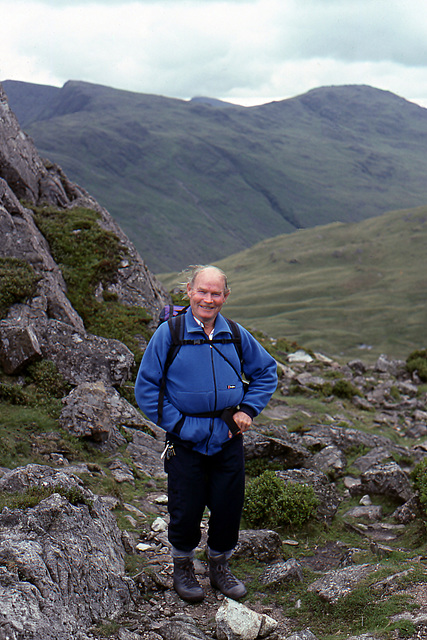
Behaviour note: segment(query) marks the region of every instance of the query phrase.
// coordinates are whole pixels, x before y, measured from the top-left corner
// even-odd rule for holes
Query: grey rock
[[[393,512],[392,516],[397,523],[401,524],[406,525],[415,520],[419,512],[419,504],[417,496],[412,496],[408,501],[401,505]]]
[[[357,495],[361,493],[361,482],[359,478],[355,478],[350,476],[347,476],[343,478],[344,486],[348,491],[351,495]]]
[[[198,628],[195,621],[188,616],[178,616],[173,617],[169,620],[161,624],[157,630],[163,639],[164,640],[208,640],[208,636]]]
[[[0,248],[0,257],[9,257],[21,260],[30,264],[39,278],[36,291],[36,297],[43,297],[45,304],[45,311],[50,317],[66,322],[79,330],[84,330],[83,321],[74,309],[66,296],[66,286],[61,271],[52,258],[48,244],[34,223],[31,212],[24,208],[16,201],[13,215],[0,205],[0,236],[2,240]],[[4,190],[9,194],[7,186]],[[15,197],[10,193],[10,199]],[[32,324],[27,320],[25,324]],[[28,308],[32,306],[31,300]]]
[[[21,327],[13,325],[4,321],[0,321],[0,363],[5,373],[10,375],[18,373],[26,366],[38,359],[41,359],[42,355],[41,348],[36,334],[32,326]]]
[[[277,626],[277,622],[269,616],[257,613],[244,605],[228,598],[225,598],[224,603],[218,610],[216,616],[216,630],[218,640],[254,640],[268,636]]]
[[[379,505],[371,505],[369,506],[357,506],[352,508],[345,512],[344,517],[346,518],[363,519],[361,520],[376,521],[381,520],[382,516],[382,507]]]
[[[388,373],[396,377],[400,376],[404,374],[406,370],[405,362],[400,360],[390,360],[385,354],[379,355],[379,357],[375,365],[375,370],[382,373]]]
[[[374,405],[365,398],[357,395],[355,395],[352,399],[352,401],[355,407],[365,411],[373,411],[374,409]]]
[[[137,428],[143,428],[145,423],[142,415],[113,388],[107,386],[101,381],[96,383],[83,383],[76,387],[63,400],[63,407],[60,417],[60,425],[71,434],[79,438],[90,438],[97,442],[109,444],[111,448],[115,449],[119,446],[126,443],[126,438],[118,429],[122,426]]]
[[[300,374],[295,377],[295,381],[302,387],[307,387],[311,389],[316,390],[321,389],[325,383],[325,379],[319,376],[313,375],[309,372],[305,372]]]
[[[405,432],[406,437],[416,439],[423,437],[427,434],[427,422],[414,422]]]
[[[82,480],[76,476],[71,475],[66,473],[63,469],[57,470],[51,467],[37,464],[30,464],[23,467],[18,467],[5,473],[0,479],[0,492],[17,493],[21,493],[31,487],[36,487],[40,486],[44,488],[60,486],[65,489],[72,488],[77,488],[89,499],[93,494],[84,488]]]
[[[365,363],[359,359],[356,359],[349,362],[348,363],[348,367],[356,374],[365,374],[367,369]]]
[[[303,582],[303,574],[302,569],[298,562],[292,558],[284,562],[280,562],[270,566],[265,569],[259,578],[259,581],[264,585],[269,587],[289,582]]]
[[[409,500],[413,495],[411,484],[407,475],[395,461],[381,465],[379,464],[361,474],[360,478],[361,482],[361,486],[363,493],[385,495],[405,502]]]
[[[310,461],[306,463],[306,466],[311,469],[322,472],[333,477],[342,475],[346,467],[347,463],[344,453],[335,445],[330,445],[325,447],[320,451],[314,455]]]
[[[380,543],[383,542],[389,542],[395,540],[405,532],[405,525],[397,524],[392,524],[385,522],[363,523],[359,522],[352,525],[352,529],[359,532],[363,536],[370,539],[372,541]]]
[[[27,361],[42,357],[53,362],[66,381],[74,385],[89,382],[101,381],[110,386],[120,385],[129,379],[134,360],[133,354],[123,343],[89,334],[66,322],[47,318],[47,314],[40,306],[14,305],[10,310],[5,320],[0,322],[0,357],[4,367],[17,371]],[[36,303],[44,299],[39,296]]]
[[[120,460],[116,459],[109,464],[109,468],[113,477],[119,484],[122,483],[127,482],[133,485],[135,484],[135,480],[133,472],[131,468],[124,462]]]
[[[164,478],[166,475],[164,469],[164,464],[161,458],[161,454],[164,448],[164,432],[158,431],[162,432],[153,436],[141,431],[135,431],[133,434],[133,439],[126,449],[126,455],[130,457],[133,463],[137,469],[148,476],[159,478]]]
[[[328,602],[333,603],[337,602],[340,598],[348,594],[357,587],[359,583],[372,573],[376,571],[377,567],[369,564],[363,564],[361,565],[355,565],[341,569],[329,571],[325,575],[318,579],[308,586],[308,591],[317,593],[319,597]]]
[[[281,429],[276,436],[267,435],[254,428],[245,433],[244,443],[245,457],[248,460],[263,458],[280,462],[284,468],[292,468],[302,466],[311,456],[310,452],[298,442],[291,438],[290,434],[285,429]]]
[[[285,637],[284,640],[317,640],[317,637],[308,629],[304,629],[306,630],[299,631],[290,635]]]
[[[90,382],[102,382],[108,386],[114,386],[121,385],[130,378],[130,374],[134,361],[133,354],[124,344],[117,340],[108,339],[74,330],[65,323],[53,320],[49,320],[45,325],[41,326],[38,333],[44,358],[54,361],[59,371],[70,384],[77,385]]]
[[[365,447],[370,449],[378,447],[383,447],[393,452],[400,453],[406,452],[406,448],[395,445],[389,438],[360,431],[356,429],[332,426],[322,426],[314,426],[307,430],[301,440],[301,444],[307,447],[325,447],[333,444],[346,454],[351,452],[358,448]]]
[[[278,533],[272,530],[240,530],[238,543],[234,551],[234,557],[255,558],[262,562],[270,562],[282,557],[282,542]]]
[[[377,464],[382,462],[387,459],[391,457],[390,450],[386,447],[381,447],[381,446],[373,449],[366,454],[355,459],[353,465],[363,473],[371,468]]]

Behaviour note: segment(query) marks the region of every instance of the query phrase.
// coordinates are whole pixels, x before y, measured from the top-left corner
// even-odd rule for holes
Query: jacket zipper
[[[212,372],[214,387],[215,394],[214,399],[215,397],[214,406],[214,411],[216,411],[217,403],[217,389],[215,371],[213,351],[213,347],[210,344]],[[208,454],[210,440],[212,436],[213,432],[214,424],[214,419],[212,416],[210,424],[210,432],[206,445],[206,454]]]

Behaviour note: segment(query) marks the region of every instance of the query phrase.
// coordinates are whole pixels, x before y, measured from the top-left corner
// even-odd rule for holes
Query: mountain
[[[427,320],[425,299],[427,264],[427,206],[414,209],[390,212],[358,223],[335,223],[265,240],[251,248],[216,263],[227,272],[232,292],[227,302],[226,314],[247,326],[261,330],[276,338],[282,337],[338,357],[374,359],[384,352],[404,358],[413,350],[426,347],[425,329]],[[170,290],[176,284],[178,276],[169,274],[159,278]]]
[[[0,85],[0,639],[104,640],[244,637],[278,639],[409,638],[423,638],[427,616],[425,563],[427,484],[426,446],[427,350],[414,353],[405,361],[382,356],[370,367],[359,359],[344,364],[319,353],[309,353],[285,339],[258,338],[276,359],[280,374],[277,392],[243,437],[247,486],[241,533],[231,561],[234,571],[248,585],[248,594],[240,604],[224,598],[212,587],[204,552],[209,528],[209,512],[203,515],[202,539],[197,549],[197,574],[207,597],[189,610],[173,590],[171,546],[167,537],[167,482],[163,460],[165,433],[134,407],[135,360],[140,358],[168,296],[109,213],[52,162],[41,160],[33,143],[20,128]],[[364,243],[347,233],[336,237],[338,262],[352,264],[353,254],[378,277],[394,259],[404,269],[403,253],[414,266],[422,255],[427,209],[393,214],[385,221],[396,238],[393,246],[383,240],[384,227],[367,226]],[[288,247],[290,265],[309,264],[318,246],[303,243],[307,230],[293,235],[294,245]],[[419,265],[419,300],[425,297],[425,262]],[[264,259],[278,264],[284,257],[276,246],[277,254],[265,254]],[[252,294],[259,294],[263,282],[254,280]],[[263,287],[277,285],[277,274],[265,281]],[[408,319],[414,311],[412,296],[408,296]],[[332,225],[329,241],[331,251],[333,231],[349,225]],[[405,239],[401,224],[412,233]],[[301,272],[299,287],[307,274]]]
[[[72,179],[85,187],[107,208],[125,231],[153,270],[163,272],[179,269],[191,262],[211,262],[238,252],[266,238],[336,221],[355,222],[392,210],[420,206],[427,202],[427,153],[427,111],[391,93],[366,86],[344,86],[319,88],[292,99],[249,108],[221,103],[207,99],[186,101],[119,90],[72,80],[59,89],[6,80],[3,84],[12,108],[42,155],[58,163]]]

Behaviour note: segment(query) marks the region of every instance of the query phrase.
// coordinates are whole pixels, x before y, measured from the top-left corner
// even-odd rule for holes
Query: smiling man
[[[148,345],[141,363],[135,386],[135,396],[139,406],[149,418],[166,430],[165,470],[168,475],[169,538],[174,564],[174,588],[185,601],[197,602],[203,599],[204,593],[195,576],[193,563],[194,551],[201,539],[200,526],[205,507],[210,510],[207,549],[211,585],[230,598],[241,599],[246,593],[246,587],[230,571],[228,561],[237,542],[244,497],[244,462],[243,435],[251,426],[253,418],[264,408],[277,386],[277,369],[275,361],[243,326],[226,319],[220,312],[230,293],[225,274],[214,266],[196,266],[191,272],[186,288],[190,304],[182,323],[183,336],[165,374],[165,366],[172,343],[173,319],[160,325]],[[159,412],[159,393],[165,379],[165,392]],[[243,383],[241,373],[249,382],[249,386]]]

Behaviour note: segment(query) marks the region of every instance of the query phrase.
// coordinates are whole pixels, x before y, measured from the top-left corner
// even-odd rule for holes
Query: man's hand
[[[244,433],[246,431],[251,427],[252,423],[252,418],[243,411],[237,411],[233,416],[234,421],[240,429],[240,433]],[[229,433],[229,437],[233,437],[230,431]]]

